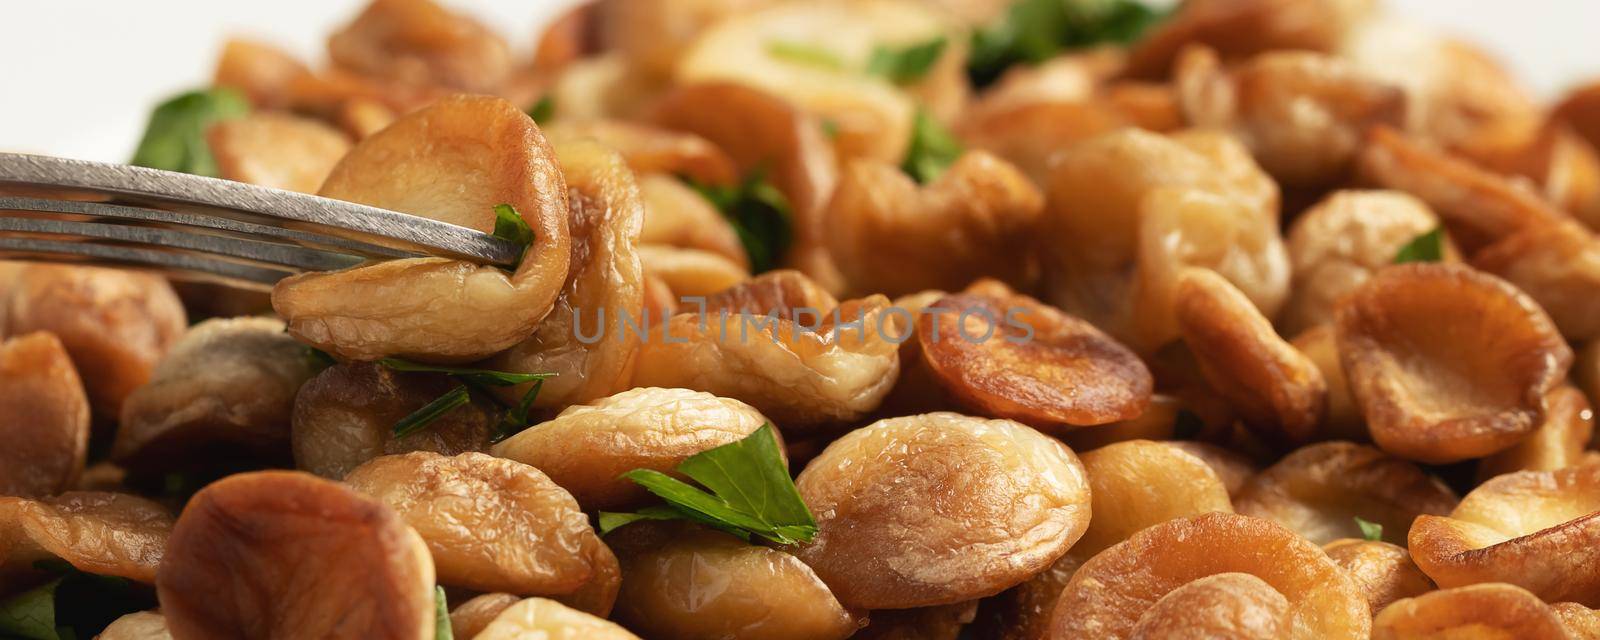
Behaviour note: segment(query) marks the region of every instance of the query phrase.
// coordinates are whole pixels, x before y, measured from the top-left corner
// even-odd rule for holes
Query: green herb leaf
[[[1416,262],[1440,262],[1443,258],[1443,228],[1436,228],[1430,231],[1415,237],[1398,251],[1393,261],[1396,264],[1400,264]]]
[[[831,140],[837,138],[840,133],[840,128],[837,121],[827,118],[823,118],[820,122],[820,126],[825,136]]]
[[[1383,525],[1365,520],[1359,517],[1355,517],[1354,519],[1365,540],[1370,541],[1381,541],[1382,537]]]
[[[982,87],[991,83],[1013,64],[1042,62],[1064,51],[1106,43],[1128,44],[1136,41],[1151,27],[1167,17],[1169,11],[1157,9],[1136,0],[1017,0],[1000,20],[973,33],[967,71],[975,86]]]
[[[541,391],[544,379],[536,380],[524,395],[517,406],[506,410],[503,415],[490,439],[491,444],[499,443],[521,431],[528,426],[529,416],[533,405]]]
[[[547,94],[541,98],[527,110],[527,114],[537,123],[543,124],[548,122],[554,117],[555,111],[555,103],[554,96]]]
[[[931,115],[923,109],[918,109],[914,120],[911,140],[902,169],[920,183],[926,184],[938,178],[952,164],[959,158],[963,151],[963,147],[959,140]]]
[[[500,387],[514,386],[552,377],[554,373],[516,373],[473,368],[424,364],[396,358],[385,358],[378,361],[381,365],[393,370],[403,372],[422,372],[443,373],[466,383],[479,386]]]
[[[248,101],[238,92],[223,87],[180,94],[158,105],[151,114],[142,138],[130,163],[139,166],[216,177],[220,170],[205,138],[206,130],[217,121],[244,116],[251,110]]]
[[[898,48],[882,46],[875,47],[868,61],[867,70],[869,74],[882,76],[897,84],[912,84],[921,80],[932,68],[947,46],[947,39],[942,36],[925,42]]]
[[[393,428],[394,437],[399,438],[407,436],[425,429],[437,420],[453,410],[470,402],[470,393],[468,388],[463,385],[456,387],[396,422]]]
[[[453,640],[453,631],[450,620],[447,599],[443,586],[436,586],[435,595],[436,605],[435,640]]]
[[[653,506],[644,508],[632,513],[624,513],[603,511],[599,512],[599,523],[601,536],[605,535],[616,529],[631,523],[644,520],[674,520],[685,519],[683,513],[669,506]]]
[[[534,233],[531,228],[513,206],[509,204],[499,204],[494,207],[496,219],[493,236],[513,243],[522,248],[524,252],[534,239]]]
[[[705,185],[686,179],[687,183],[715,206],[735,229],[750,259],[753,271],[758,274],[777,267],[793,241],[792,209],[785,195],[768,181],[764,170],[758,169],[746,177],[740,184],[733,186]]]
[[[841,71],[847,68],[842,59],[830,50],[808,43],[776,40],[768,42],[766,49],[770,56],[786,61],[827,70]]]
[[[53,560],[34,563],[36,569],[60,575],[54,579],[40,586],[0,601],[0,637],[33,640],[69,640],[94,637],[119,616],[155,607],[156,603],[149,593],[123,578],[95,575],[79,571],[63,561]]]
[[[627,514],[602,514],[601,528],[608,531],[629,522],[645,519],[687,519],[710,525],[744,538],[754,534],[779,544],[792,544],[813,540],[817,530],[816,522],[801,498],[784,464],[773,429],[769,423],[745,438],[689,457],[675,469],[711,491],[702,489],[655,470],[637,469],[622,475],[666,501],[668,506]]]
[[[0,603],[0,633],[11,635],[31,640],[56,640],[61,637],[58,633],[55,621],[55,592],[63,579],[58,578],[41,586],[14,596]]]

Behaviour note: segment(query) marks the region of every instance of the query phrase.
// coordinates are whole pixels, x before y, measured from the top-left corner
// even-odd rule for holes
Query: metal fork
[[[0,259],[104,263],[139,267],[246,288],[261,289],[297,272],[340,269],[375,259],[438,256],[504,266],[513,265],[521,255],[519,246],[476,230],[403,213],[326,198],[207,177],[139,167],[23,154],[0,153]]]

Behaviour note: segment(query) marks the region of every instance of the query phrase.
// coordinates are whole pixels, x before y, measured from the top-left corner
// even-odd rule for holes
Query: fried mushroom
[[[479,398],[434,420],[426,429],[397,438],[394,433],[396,423],[458,385],[436,374],[401,373],[378,364],[356,363],[332,365],[303,385],[296,396],[291,422],[291,444],[296,467],[328,479],[341,479],[354,468],[378,456],[416,451],[429,451],[447,455],[487,449],[499,410]]]
[[[1335,51],[1374,4],[1369,0],[1199,0],[1184,3],[1178,13],[1146,35],[1130,52],[1127,73],[1139,77],[1157,78],[1164,77],[1181,52],[1190,44],[1203,44],[1215,49],[1226,59],[1238,59],[1273,50]]]
[[[0,435],[6,445],[0,452],[0,496],[37,497],[56,494],[74,485],[84,471],[90,430],[90,408],[82,383],[65,348],[53,334],[38,332],[19,336],[0,342]]]
[[[192,498],[177,521],[155,581],[170,632],[178,640],[219,637],[262,638],[370,638],[420,640],[433,637],[435,625],[435,571],[424,541],[392,509],[343,485],[300,472],[264,471],[231,476],[206,487]]]
[[[213,76],[213,85],[241,91],[257,108],[270,108],[283,105],[287,99],[289,87],[295,79],[310,73],[305,64],[290,54],[272,45],[248,39],[230,38],[223,46]]]
[[[489,232],[495,228],[495,205],[510,204],[531,227],[534,237],[517,269],[509,275],[498,268],[444,258],[398,259],[334,272],[300,274],[278,282],[272,304],[297,339],[350,360],[372,360],[391,355],[433,361],[467,361],[491,355],[528,338],[551,309],[566,282],[573,243],[568,230],[567,185],[552,152],[530,117],[507,101],[486,97],[456,96],[410,114],[358,144],[333,171],[318,195],[409,213]]]
[[[251,114],[241,118],[219,121],[206,131],[207,144],[215,157],[222,178],[268,187],[306,193],[316,193],[335,166],[352,146],[342,132],[315,120],[286,114],[269,112]]]
[[[1043,206],[1043,196],[1019,170],[989,152],[966,152],[937,179],[921,187],[897,166],[857,159],[846,166],[828,209],[827,246],[853,292],[897,296],[928,289],[956,290],[985,275],[1021,286],[1027,283],[1032,265],[1028,247]]]
[[[1344,538],[1324,544],[1323,549],[1333,561],[1347,572],[1365,595],[1371,611],[1378,612],[1397,600],[1415,597],[1434,590],[1434,584],[1415,564],[1404,547],[1385,542]]]
[[[1488,455],[1515,445],[1537,428],[1545,407],[1545,396],[1563,380],[1574,357],[1549,317],[1527,296],[1502,280],[1460,265],[1416,263],[1385,268],[1339,303],[1336,313],[1336,334],[1342,367],[1377,445],[1388,453],[1423,462],[1441,463]]]
[[[1568,638],[1560,619],[1551,608],[1528,591],[1509,584],[1490,583],[1466,586],[1436,591],[1397,601],[1377,613],[1374,619],[1372,638],[1376,640],[1422,640],[1428,638],[1514,638],[1530,640],[1562,640]]]
[[[416,452],[373,459],[351,471],[345,478],[346,484],[387,504],[421,536],[431,554],[440,583],[482,591],[544,596],[569,601],[575,596],[586,601],[572,605],[603,616],[610,611],[619,580],[616,557],[601,542],[573,497],[537,469],[519,462],[478,453],[466,453],[448,457],[430,452]]]
[[[639,258],[645,273],[659,279],[681,298],[705,297],[737,285],[751,277],[747,266],[727,257],[723,254],[699,249],[673,247],[661,245],[643,245],[638,248]]]
[[[473,639],[501,613],[523,600],[517,596],[504,593],[489,593],[474,597],[453,609],[449,615],[453,638]]]
[[[31,264],[18,271],[8,305],[6,331],[12,336],[44,331],[55,335],[66,349],[80,375],[95,415],[113,420],[120,415],[124,398],[149,380],[156,365],[189,325],[183,306],[170,285],[161,277],[139,272],[80,266]]]
[[[291,461],[291,416],[299,388],[317,372],[304,347],[286,334],[282,321],[266,318],[211,319],[194,326],[175,343],[165,359],[155,369],[151,381],[127,396],[111,458],[137,475],[179,470],[185,463],[206,462],[219,455],[271,464],[286,464]]]
[[[1504,473],[1519,471],[1544,471],[1576,466],[1583,463],[1585,454],[1594,432],[1594,417],[1591,405],[1585,394],[1569,384],[1557,388],[1547,395],[1543,419],[1533,433],[1515,446],[1484,458],[1478,462],[1477,478],[1482,481]]]
[[[1315,437],[1344,440],[1371,441],[1364,417],[1351,392],[1340,361],[1335,327],[1330,323],[1315,326],[1292,339],[1291,344],[1313,363],[1321,373],[1327,391],[1324,417]]]
[[[891,609],[871,612],[868,626],[850,637],[861,640],[958,640],[969,624],[974,621],[979,604],[978,600],[945,605],[907,609]]]
[[[570,406],[553,419],[537,424],[494,446],[492,454],[534,466],[567,491],[585,508],[614,511],[639,506],[648,499],[648,491],[621,476],[632,469],[646,468],[669,473],[688,456],[740,440],[770,421],[762,414],[743,402],[685,389],[636,388],[580,405]]]
[[[375,0],[353,21],[328,39],[328,56],[339,66],[373,77],[412,85],[432,85],[468,92],[483,93],[495,90],[511,71],[511,56],[508,44],[485,25],[430,0]]]
[[[657,244],[711,252],[726,258],[742,269],[749,270],[749,258],[736,230],[708,200],[693,188],[676,178],[662,174],[648,173],[637,176],[640,194],[645,211],[644,221],[639,240],[642,245]]]
[[[1411,526],[1408,538],[1410,551],[1418,566],[1443,589],[1484,582],[1505,582],[1525,588],[1546,601],[1574,601],[1589,607],[1600,603],[1600,552],[1592,541],[1600,535],[1600,464],[1588,464],[1550,471],[1521,471],[1494,477],[1467,494],[1448,516],[1420,515]]]
[[[1355,583],[1315,545],[1274,522],[1248,516],[1215,512],[1172,520],[1146,529],[1088,560],[1071,578],[1055,607],[1050,637],[1134,638],[1141,628],[1152,633],[1179,623],[1189,627],[1228,629],[1263,638],[1365,638],[1371,622],[1366,602]],[[1220,574],[1231,577],[1201,581]],[[1253,580],[1231,576],[1245,573]]]
[[[124,615],[116,619],[97,636],[95,640],[172,640],[164,616],[158,611],[142,611]]]
[[[1093,517],[1080,540],[1072,548],[1071,553],[1088,558],[1146,528],[1172,519],[1214,511],[1233,512],[1226,487],[1213,469],[1202,460],[1180,449],[1149,440],[1133,440],[1114,444],[1082,454],[1081,460],[1088,478]]]
[[[544,127],[543,131],[553,145],[558,145],[583,139],[592,139],[616,151],[633,171],[641,176],[654,174],[681,176],[703,184],[726,185],[735,182],[738,176],[732,159],[713,143],[695,134],[634,122],[615,120],[561,120]]]
[[[121,493],[69,491],[52,497],[35,500],[15,497],[0,497],[0,577],[31,575],[38,561],[58,558],[87,573],[125,578],[144,583],[155,583],[174,520],[166,508],[150,500]]]
[[[1594,293],[1600,290],[1600,239],[1578,222],[1568,220],[1551,224],[1534,226],[1502,238],[1485,248],[1473,257],[1473,266],[1506,279],[1535,300],[1550,316],[1569,341],[1584,341],[1600,337],[1600,303]]]
[[[636,636],[615,623],[569,607],[554,600],[542,598],[529,598],[507,608],[494,618],[473,640],[524,640],[530,638],[547,638],[551,640],[641,640]]]
[[[817,538],[795,550],[800,559],[810,565],[846,607],[872,609],[932,606],[966,601],[999,593],[1044,570],[1078,540],[1089,521],[1090,492],[1081,463],[1069,449],[1029,428],[1009,420],[985,420],[946,412],[882,420],[848,434],[831,444],[796,479],[800,494],[818,519]]]
[[[1406,529],[1417,515],[1444,515],[1457,505],[1457,497],[1442,483],[1409,462],[1389,456],[1371,447],[1345,442],[1329,442],[1302,447],[1250,479],[1233,505],[1242,514],[1273,520],[1320,545],[1339,538],[1361,536],[1355,517],[1383,525],[1386,540],[1404,542]]]

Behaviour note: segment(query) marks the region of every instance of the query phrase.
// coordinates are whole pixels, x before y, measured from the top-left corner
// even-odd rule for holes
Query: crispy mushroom
[[[1533,433],[1516,445],[1482,459],[1478,462],[1477,476],[1480,482],[1501,474],[1517,471],[1547,471],[1583,464],[1585,452],[1594,433],[1594,417],[1590,402],[1584,393],[1567,383],[1555,389],[1546,396],[1543,419]]]
[[[1172,519],[1214,511],[1233,512],[1226,487],[1216,472],[1204,461],[1180,449],[1149,440],[1133,440],[1114,444],[1083,454],[1081,458],[1089,483],[1093,517],[1080,540],[1072,548],[1073,554],[1088,558],[1146,528]]]
[[[1217,273],[1193,268],[1183,277],[1175,294],[1175,311],[1182,338],[1194,355],[1205,378],[1255,432],[1268,439],[1287,442],[1304,442],[1310,440],[1322,419],[1326,407],[1327,385],[1319,369],[1309,358],[1279,337],[1271,324],[1238,289]]]
[[[848,283],[848,291],[896,296],[928,289],[958,289],[985,275],[1021,286],[1028,282],[1033,262],[1029,248],[1043,205],[1043,196],[1018,169],[988,152],[966,152],[943,174],[928,185],[919,185],[897,166],[866,160],[850,161],[828,208],[827,247]]]
[[[470,589],[552,597],[600,616],[609,613],[620,581],[615,555],[601,542],[573,497],[533,466],[474,452],[447,457],[427,451],[379,457],[354,469],[344,480],[352,487],[387,504],[420,535],[430,551],[441,583]]]
[[[1338,304],[1336,334],[1342,367],[1378,446],[1391,454],[1429,463],[1449,462],[1487,455],[1513,446],[1536,428],[1544,410],[1544,398],[1565,376],[1574,356],[1547,315],[1527,296],[1502,280],[1460,265],[1416,263],[1385,268]]]
[[[738,84],[717,82],[682,86],[662,97],[653,108],[650,119],[669,128],[692,132],[718,145],[732,158],[743,175],[762,170],[774,186],[783,193],[792,208],[795,241],[782,264],[803,271],[834,293],[844,288],[842,278],[823,246],[826,206],[838,180],[835,156],[819,119],[800,110],[777,95]]]
[[[174,527],[156,579],[159,598],[173,637],[180,640],[221,637],[252,638],[353,638],[421,640],[433,637],[435,625],[434,568],[423,540],[392,509],[341,484],[299,472],[265,471],[231,476],[205,487],[190,500]]]
[[[1237,500],[1249,481],[1260,470],[1255,462],[1244,454],[1216,444],[1196,441],[1167,441],[1163,444],[1183,451],[1200,459],[1209,466],[1222,482],[1232,500]]]
[[[286,334],[282,321],[266,318],[211,319],[190,328],[155,369],[151,381],[127,396],[112,451],[112,459],[139,475],[183,469],[185,464],[214,462],[221,455],[234,465],[242,459],[271,464],[286,464],[291,461],[291,416],[299,388],[317,372],[304,347]]]
[[[471,640],[526,640],[530,638],[547,638],[551,640],[641,640],[622,627],[605,619],[571,608],[556,601],[543,598],[528,598],[505,609]]]
[[[1048,185],[1052,158],[1059,151],[1113,131],[1135,125],[1130,116],[1099,96],[1089,93],[1081,98],[1074,99],[1000,100],[979,102],[953,126],[959,137],[971,148],[990,152],[1013,164],[1037,184]]]
[[[738,178],[735,165],[725,152],[706,139],[692,133],[672,130],[640,123],[615,120],[561,120],[544,127],[544,133],[554,146],[588,137],[618,152],[629,168],[640,175],[657,174],[686,177],[702,184],[725,185],[735,182]]]
[[[976,617],[979,601],[975,600],[945,605],[907,609],[890,609],[871,612],[868,626],[850,637],[857,640],[958,640]]]
[[[164,616],[158,611],[141,611],[121,616],[111,623],[97,636],[95,640],[172,640]]]
[[[680,297],[704,297],[734,286],[750,278],[749,267],[721,254],[699,249],[674,247],[661,245],[642,245],[637,250],[642,267],[647,274],[658,278]]]
[[[676,178],[661,174],[639,174],[638,181],[641,198],[645,211],[644,221],[639,240],[642,245],[655,244],[707,251],[723,256],[744,270],[749,270],[749,258],[736,230],[708,200],[693,188]]]
[[[800,272],[792,270],[770,271],[706,297],[703,306],[706,313],[725,311],[732,313],[748,312],[752,314],[767,314],[777,310],[780,317],[800,320],[807,314],[820,313],[838,306],[838,301],[813,280]],[[904,308],[897,299],[895,306]]]
[[[14,497],[0,497],[0,579],[0,584],[19,584],[25,581],[10,582],[11,577],[32,575],[37,561],[58,558],[87,573],[121,577],[144,583],[154,583],[174,519],[165,507],[144,498],[119,493],[70,491],[56,496],[36,500]]]
[[[1069,449],[1029,428],[1009,420],[988,420],[951,413],[934,413],[882,420],[852,432],[834,442],[806,467],[796,481],[801,495],[818,519],[819,531],[814,541],[798,548],[795,554],[812,567],[846,607],[871,609],[921,607],[961,602],[999,593],[1044,570],[1078,540],[1089,521],[1090,497],[1083,467]]]
[[[90,408],[82,383],[64,347],[54,335],[37,331],[0,342],[0,435],[6,445],[0,452],[0,496],[36,497],[56,494],[74,485],[84,470],[90,430]]]
[[[453,637],[468,640],[473,639],[501,613],[523,600],[517,596],[505,593],[488,593],[473,598],[454,608],[449,615]]]
[[[1287,187],[1317,188],[1343,181],[1351,171],[1366,129],[1377,124],[1404,126],[1404,93],[1398,88],[1378,81],[1360,72],[1352,63],[1327,55],[1301,51],[1266,52],[1224,72],[1215,51],[1199,48],[1186,51],[1179,59],[1174,82],[1184,115],[1191,125],[1230,130],[1247,145],[1263,168]]]
[[[1286,243],[1293,272],[1289,298],[1277,322],[1285,335],[1296,335],[1333,320],[1334,307],[1339,298],[1356,288],[1379,269],[1393,263],[1400,250],[1417,237],[1439,227],[1441,222],[1420,200],[1398,191],[1336,191],[1294,219],[1288,232]],[[1455,259],[1454,251],[1447,247],[1447,258]]]
[[[536,467],[575,498],[585,509],[614,511],[639,506],[648,498],[648,492],[620,475],[633,469],[646,468],[668,473],[690,455],[740,440],[769,422],[762,414],[743,402],[684,389],[637,388],[579,405],[570,406],[553,419],[528,428],[494,447],[491,453]]]
[[[1371,611],[1378,612],[1398,599],[1415,597],[1435,589],[1434,583],[1415,565],[1405,547],[1385,542],[1343,538],[1324,544],[1323,549],[1333,561],[1348,573],[1365,596]]]
[[[654,76],[634,65],[619,51],[608,51],[573,61],[564,67],[544,97],[549,99],[556,119],[639,119],[662,94],[671,88],[666,79]]]
[[[750,313],[680,313],[645,341],[638,354],[633,386],[694,389],[746,402],[771,419],[790,437],[800,438],[861,418],[877,408],[894,384],[898,371],[898,350],[887,331],[888,300],[880,295],[846,301],[807,324],[787,318]]]
[[[1600,154],[1595,147],[1558,119],[1553,119],[1540,128],[1531,138],[1518,144],[1479,152],[1471,158],[1489,169],[1511,176],[1519,176],[1531,180],[1549,202],[1570,213],[1590,229],[1600,228]]]
[[[1570,126],[1581,136],[1593,145],[1600,146],[1600,83],[1590,83],[1572,90],[1554,109],[1553,118]]]
[[[592,400],[626,389],[640,335],[617,326],[621,321],[640,318],[643,313],[643,275],[636,249],[643,216],[636,185],[619,155],[598,144],[583,141],[558,144],[554,150],[572,193],[570,205],[571,258],[567,279],[551,311],[530,337],[489,360],[491,368],[504,371],[557,374],[543,381],[536,406],[551,407]],[[533,383],[498,389],[503,402],[517,404]]]
[[[249,39],[231,38],[223,45],[213,76],[213,85],[241,91],[257,108],[273,108],[285,104],[290,84],[297,78],[310,73],[305,64],[292,55],[272,45]]]
[[[1047,206],[1040,237],[1048,301],[1097,325],[1142,352],[1154,351],[1179,337],[1172,315],[1172,296],[1184,271],[1191,267],[1212,268],[1240,288],[1267,317],[1275,314],[1288,292],[1289,269],[1277,222],[1278,187],[1252,161],[1244,147],[1223,133],[1195,131],[1167,136],[1125,129],[1064,150],[1055,160],[1047,190]]]
[[[409,84],[434,85],[456,90],[481,93],[495,89],[511,71],[511,58],[508,44],[488,27],[465,15],[454,12],[430,0],[375,0],[353,21],[328,39],[328,55],[339,66],[373,77]]]
[[[1600,301],[1594,293],[1600,290],[1600,239],[1578,222],[1568,220],[1552,224],[1534,226],[1502,238],[1485,248],[1473,257],[1474,266],[1505,279],[1526,293],[1545,310],[1568,340],[1583,341],[1600,337]]]
[[[1456,506],[1458,499],[1443,483],[1407,461],[1392,457],[1372,447],[1345,442],[1329,442],[1302,447],[1250,479],[1234,504],[1239,513],[1272,520],[1321,545],[1338,538],[1362,536],[1355,517],[1383,525],[1385,540],[1404,542],[1406,529],[1417,515],[1444,515]]]
[[[1443,588],[1486,582],[1505,582],[1525,588],[1547,601],[1574,601],[1589,607],[1600,603],[1600,548],[1593,541],[1600,536],[1600,464],[1589,464],[1550,471],[1520,471],[1492,478],[1467,494],[1448,516],[1420,515],[1410,528],[1408,546],[1418,566]]]
[[[1370,439],[1365,419],[1351,392],[1339,358],[1335,327],[1330,323],[1315,326],[1292,339],[1290,344],[1312,362],[1321,373],[1327,390],[1324,416],[1316,436],[1344,440],[1366,441]]]
[[[484,400],[474,398],[471,403],[440,416],[426,429],[400,437],[393,435],[397,422],[459,385],[436,374],[401,373],[377,364],[336,364],[307,381],[296,396],[291,422],[291,443],[296,467],[326,478],[339,480],[362,463],[383,455],[423,450],[448,455],[487,449],[499,411]]]
[[[1600,612],[1578,604],[1569,602],[1551,604],[1552,609],[1570,636],[1572,640],[1595,640],[1600,639]]]
[[[974,625],[977,637],[983,640],[1043,640],[1049,637],[1053,611],[1059,596],[1073,575],[1087,558],[1069,551],[1044,571],[1011,589],[981,601]]]
[[[1135,440],[1150,440],[1161,441],[1172,440],[1176,435],[1180,412],[1185,411],[1180,401],[1174,396],[1154,392],[1150,397],[1150,402],[1137,417],[1097,426],[1091,429],[1076,429],[1054,435],[1076,452],[1082,453],[1117,443]]]
[[[916,325],[923,361],[941,385],[961,402],[987,415],[1013,419],[1044,428],[1103,424],[1137,417],[1148,407],[1153,381],[1147,368],[1134,353],[1087,322],[988,281],[972,292],[942,297],[920,313]]]
[[[1569,638],[1556,612],[1533,594],[1510,584],[1489,583],[1440,590],[1396,601],[1377,613],[1373,621],[1372,640],[1422,640],[1432,638],[1515,638],[1521,640],[1565,640]]]
[[[467,361],[499,352],[529,337],[551,309],[566,282],[573,242],[568,230],[567,186],[552,152],[530,118],[510,103],[496,98],[457,96],[412,113],[359,143],[332,172],[319,195],[425,216],[490,233],[495,226],[495,205],[511,204],[533,230],[533,239],[516,271],[508,275],[498,268],[443,258],[396,259],[329,273],[298,274],[277,283],[272,303],[297,338],[331,353],[359,361],[394,356],[441,361]]]
[[[1190,44],[1203,44],[1215,49],[1226,59],[1237,59],[1276,50],[1334,51],[1374,4],[1369,0],[1197,0],[1184,3],[1178,13],[1145,36],[1130,52],[1127,72],[1131,75],[1150,78],[1164,78],[1181,51]]]
[[[766,4],[771,0],[607,0],[598,4],[597,16],[599,44],[606,49],[619,51],[628,63],[654,75],[670,76],[679,60],[698,35],[721,20]]]
[[[1405,192],[1419,199],[1438,214],[1454,239],[1471,254],[1497,239],[1519,231],[1558,222],[1567,216],[1526,186],[1451,155],[1424,141],[1380,125],[1370,131],[1358,161],[1358,172],[1364,181],[1381,187]]]
[[[184,309],[170,285],[160,277],[140,272],[64,265],[30,264],[17,273],[8,306],[6,330],[10,336],[46,330],[60,339],[82,379],[95,416],[114,420],[119,415],[125,397],[149,380],[156,365],[188,325]]]
[[[674,640],[709,638],[791,640],[841,640],[852,635],[859,626],[857,616],[845,610],[811,568],[787,552],[741,541],[731,535],[694,525],[671,523],[638,523],[614,532],[609,538],[622,563],[624,578],[616,612],[618,622],[653,639]]]
[[[1365,638],[1371,621],[1366,602],[1355,583],[1315,545],[1271,521],[1240,515],[1215,512],[1173,520],[1146,529],[1088,560],[1071,578],[1055,607],[1050,637],[1134,638],[1141,627],[1150,632],[1172,628],[1172,623],[1247,632],[1245,637],[1304,638]],[[1255,581],[1233,577],[1200,582],[1218,574],[1249,574]]]
[[[215,157],[222,178],[269,187],[307,193],[316,193],[335,166],[352,146],[340,131],[318,121],[288,114],[267,112],[219,122],[209,128],[206,135],[208,145]]]

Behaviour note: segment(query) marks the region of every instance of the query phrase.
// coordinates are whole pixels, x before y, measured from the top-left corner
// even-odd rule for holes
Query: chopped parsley
[[[916,83],[926,76],[948,45],[947,38],[938,37],[928,41],[901,47],[889,47],[880,45],[874,49],[868,61],[867,70],[869,74],[885,77],[894,83],[903,85]]]
[[[1443,228],[1436,228],[1414,238],[1400,249],[1393,260],[1394,264],[1402,264],[1416,262],[1440,262],[1443,258]]]
[[[1364,539],[1368,541],[1382,541],[1383,525],[1363,519],[1355,516],[1354,520],[1361,532]]]
[[[734,228],[751,262],[753,272],[757,274],[777,268],[793,241],[792,208],[786,196],[768,181],[764,170],[757,169],[735,186],[707,185],[688,180],[688,184],[714,205]]]
[[[548,122],[555,116],[555,101],[553,95],[547,94],[539,99],[536,103],[529,107],[526,113],[537,123],[543,124]]]
[[[183,93],[160,104],[153,110],[141,140],[130,162],[134,165],[213,177],[218,176],[220,171],[206,139],[207,129],[217,121],[241,117],[249,113],[250,105],[242,94],[226,87]]]
[[[1017,0],[999,21],[974,31],[967,70],[975,86],[983,87],[994,81],[1010,66],[1021,63],[1030,64],[1042,62],[1062,52],[1103,43],[1129,44],[1136,41],[1151,27],[1167,17],[1168,13],[1136,0]]]
[[[938,178],[959,158],[963,151],[963,147],[959,140],[927,111],[919,108],[914,119],[911,138],[902,169],[920,183],[926,184]]]

